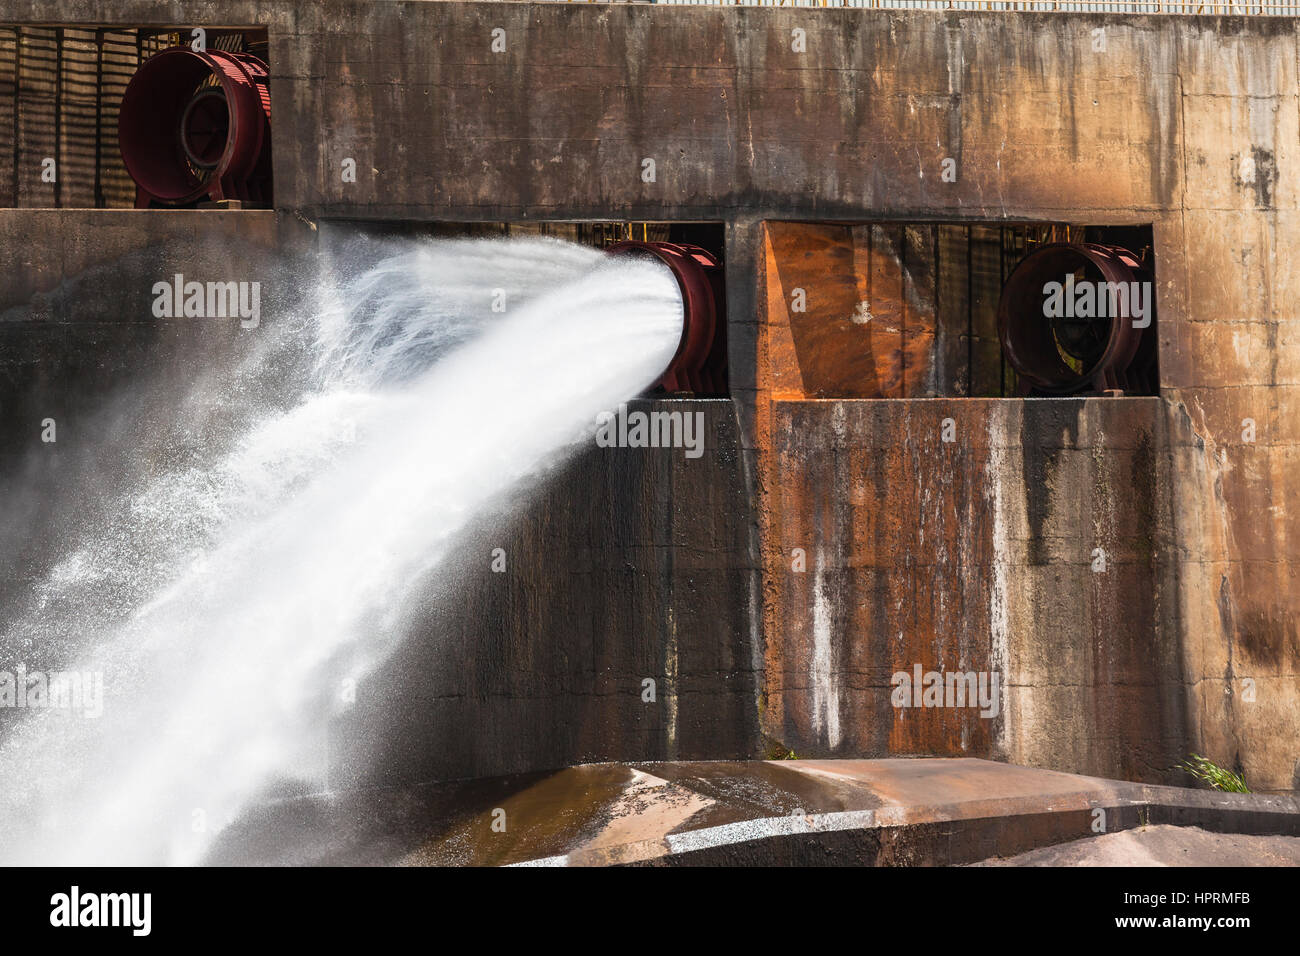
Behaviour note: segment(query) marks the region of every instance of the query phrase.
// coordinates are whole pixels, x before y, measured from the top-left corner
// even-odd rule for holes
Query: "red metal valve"
[[[1023,392],[1050,395],[1074,394],[1088,391],[1144,393],[1154,390],[1154,296],[1150,273],[1135,254],[1121,247],[1089,243],[1043,245],[1019,262],[1004,286],[998,308],[999,335],[1004,355],[1019,375]]]
[[[610,245],[606,251],[614,255],[648,255],[666,264],[677,280],[683,299],[683,330],[678,349],[659,383],[666,391],[702,394],[720,394],[725,392],[725,340],[721,334],[725,323],[725,287],[721,263],[711,252],[693,245],[659,242],[627,240]]]
[[[123,96],[118,119],[119,145],[126,169],[138,185],[137,206],[187,206],[205,198],[271,206],[270,102],[267,65],[251,55],[214,50],[198,52],[186,47],[172,47],[155,54],[136,71]]]

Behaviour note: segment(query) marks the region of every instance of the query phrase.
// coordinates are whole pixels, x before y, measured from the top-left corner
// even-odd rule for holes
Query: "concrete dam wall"
[[[219,388],[260,341],[237,323],[155,318],[152,286],[173,277],[261,282],[263,326],[287,321],[313,264],[357,230],[454,235],[640,223],[675,238],[708,225],[726,269],[726,394],[638,398],[633,408],[703,413],[706,451],[589,447],[526,500],[504,502],[465,534],[442,587],[400,625],[400,646],[333,721],[321,747],[334,786],[478,777],[604,760],[961,755],[1147,782],[1175,782],[1172,768],[1192,751],[1243,771],[1255,790],[1296,789],[1300,768],[1294,457],[1300,338],[1288,249],[1300,236],[1295,166],[1300,135],[1297,22],[1283,19],[489,3],[79,3],[55,26],[30,3],[0,1],[0,127],[16,131],[0,162],[0,471],[10,504],[0,525],[0,596],[18,602],[56,561],[58,544],[118,489],[162,464],[150,455],[166,431],[221,427],[219,404],[204,421],[177,423],[168,412],[199,380]],[[41,86],[39,51],[134,30],[204,26],[265,32],[274,198],[269,208],[135,209],[112,150],[93,150],[98,188],[78,192],[69,84]],[[1007,274],[1035,243],[1056,239],[1148,246],[1158,304],[1158,378],[1147,394],[1024,397],[998,346],[997,299]],[[898,706],[893,675],[915,670],[999,675],[998,709]],[[90,110],[89,142],[113,135],[97,101]],[[61,192],[39,175],[43,157],[61,159]],[[43,420],[58,421],[58,443],[41,442]],[[506,553],[505,573],[490,570],[494,548]]]

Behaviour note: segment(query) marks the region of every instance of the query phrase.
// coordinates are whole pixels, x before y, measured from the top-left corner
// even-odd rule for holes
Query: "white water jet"
[[[200,863],[221,828],[276,780],[292,779],[323,788],[322,722],[337,694],[337,660],[359,682],[391,649],[403,607],[468,523],[493,501],[514,494],[593,434],[596,416],[652,385],[676,351],[684,316],[676,282],[665,266],[550,240],[455,240],[411,243],[373,267],[335,274],[309,338],[313,370],[296,400],[265,411],[246,390],[232,389],[229,402],[251,404],[250,425],[209,461],[172,466],[129,494],[103,528],[88,529],[39,588],[37,605],[6,625],[0,648],[35,646],[52,628],[41,607],[65,609],[61,628],[89,636],[83,655],[61,667],[104,674],[103,716],[94,719],[33,710],[11,727],[0,746],[0,863],[81,864]]]

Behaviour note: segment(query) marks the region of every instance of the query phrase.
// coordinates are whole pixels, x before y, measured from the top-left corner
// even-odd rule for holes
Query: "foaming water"
[[[593,433],[596,415],[652,385],[676,351],[683,316],[676,282],[664,266],[549,240],[457,240],[408,244],[367,267],[335,266],[303,345],[307,370],[290,401],[264,407],[250,389],[234,389],[228,401],[244,404],[234,436],[204,461],[181,457],[108,509],[109,519],[69,545],[26,611],[4,625],[0,648],[34,646],[54,633],[79,635],[84,652],[61,669],[103,673],[103,713],[97,718],[32,709],[8,732],[0,746],[0,861],[11,864],[199,863],[224,824],[271,785],[288,778],[311,790],[326,787],[321,725],[338,704],[340,660],[349,680],[359,681],[391,651],[402,613],[468,523],[492,502],[519,491]]]

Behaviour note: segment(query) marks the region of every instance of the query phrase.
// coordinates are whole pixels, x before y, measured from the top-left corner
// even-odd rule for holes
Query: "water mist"
[[[205,454],[165,463],[65,546],[28,607],[5,614],[0,641],[8,656],[61,630],[81,636],[79,657],[61,662],[62,669],[103,675],[103,714],[94,718],[35,709],[12,721],[0,744],[0,862],[78,864],[197,863],[226,824],[278,780],[290,778],[317,792],[328,786],[320,725],[338,691],[335,664],[342,658],[357,682],[390,651],[402,609],[475,516],[500,496],[517,494],[594,434],[596,416],[652,385],[670,361],[682,333],[682,303],[670,271],[654,261],[620,258],[553,240],[453,240],[392,245],[377,263],[335,262],[297,324],[268,315],[251,335],[293,335],[306,374],[288,381],[289,399],[263,405],[254,390],[230,388],[235,432]],[[281,361],[284,348],[266,348],[254,362]]]

